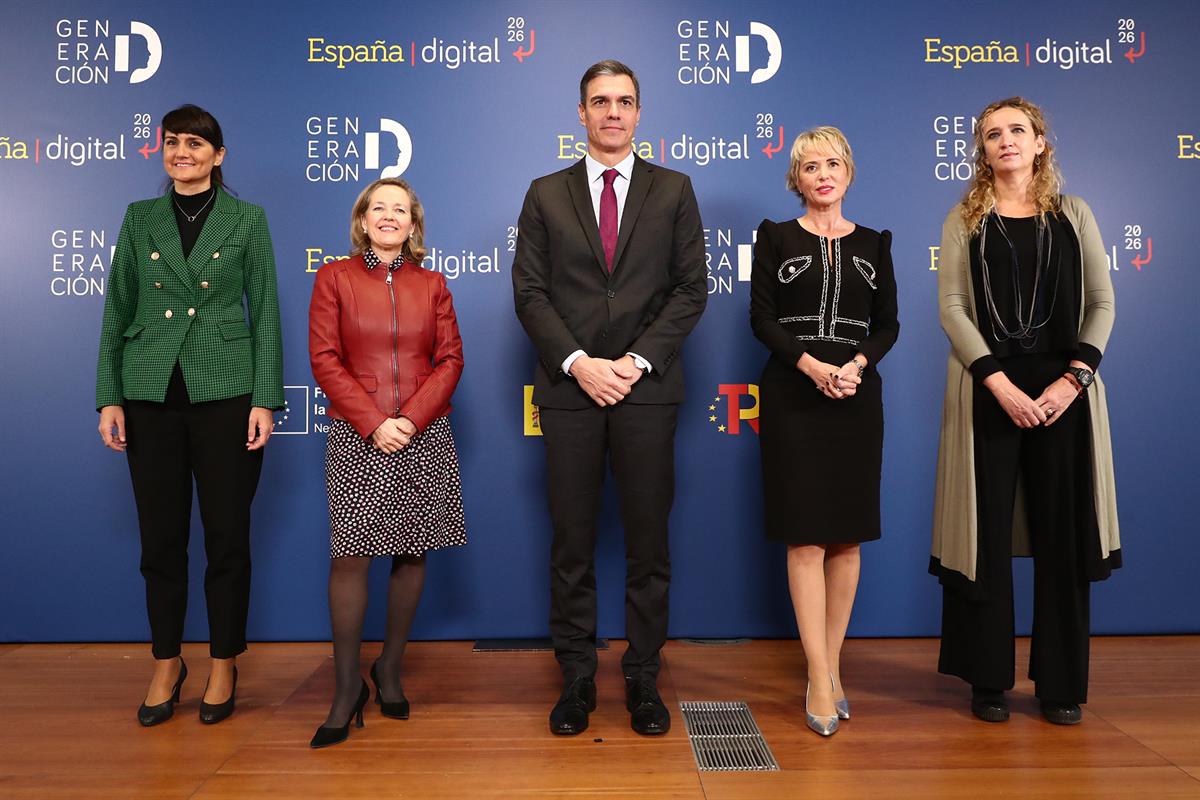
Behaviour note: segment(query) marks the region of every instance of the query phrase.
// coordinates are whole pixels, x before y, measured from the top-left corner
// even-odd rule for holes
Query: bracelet
[[[866,364],[859,362],[857,355],[849,361],[857,367],[857,374],[860,378],[864,372],[866,368]]]
[[[1066,372],[1062,377],[1066,378],[1076,391],[1078,395],[1082,394],[1084,388],[1076,376],[1070,372]]]

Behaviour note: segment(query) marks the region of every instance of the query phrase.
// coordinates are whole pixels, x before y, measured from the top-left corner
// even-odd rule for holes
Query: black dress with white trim
[[[751,324],[755,334],[772,352],[760,379],[759,419],[766,534],[771,539],[794,544],[854,543],[878,539],[881,534],[879,503],[883,432],[882,384],[876,366],[895,342],[899,330],[895,280],[890,250],[891,234],[859,226],[845,236],[833,239],[809,233],[795,219],[779,223],[763,220],[756,239],[751,286]],[[870,362],[855,396],[838,400],[825,397],[796,365],[804,353],[839,368],[861,351]]]

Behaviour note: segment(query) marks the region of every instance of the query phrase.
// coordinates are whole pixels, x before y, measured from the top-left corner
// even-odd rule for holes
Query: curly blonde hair
[[[991,103],[978,116],[974,131],[975,160],[973,177],[962,203],[962,216],[968,232],[973,233],[978,230],[984,217],[995,208],[995,176],[990,166],[986,163],[983,136],[985,122],[992,113],[1004,108],[1014,108],[1024,113],[1029,119],[1035,134],[1043,137],[1045,149],[1034,162],[1033,175],[1028,192],[1040,215],[1059,211],[1061,207],[1061,192],[1063,179],[1054,155],[1055,147],[1051,140],[1045,116],[1040,107],[1023,97],[1015,96]]]
[[[363,228],[362,222],[368,209],[372,193],[381,186],[395,186],[405,191],[411,200],[410,215],[412,226],[409,239],[403,244],[402,253],[406,259],[417,265],[421,264],[427,253],[424,243],[425,232],[423,207],[409,183],[399,178],[382,178],[376,180],[363,189],[353,207],[350,225],[351,255],[360,254],[370,246],[369,238]]]

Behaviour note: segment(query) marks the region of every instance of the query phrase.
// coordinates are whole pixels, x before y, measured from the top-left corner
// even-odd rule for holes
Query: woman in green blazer
[[[104,445],[127,455],[139,518],[144,575],[156,670],[137,720],[146,727],[170,719],[188,671],[180,655],[188,584],[187,549],[194,477],[204,526],[208,565],[205,577],[212,669],[200,708],[200,721],[211,724],[230,716],[234,708],[237,673],[234,658],[244,650],[250,579],[249,518],[266,444],[273,426],[272,410],[283,407],[280,322],[273,251],[263,209],[232,197],[224,190],[220,167],[225,155],[221,128],[211,113],[189,104],[169,112],[162,120],[162,152],[170,190],[162,196],[129,205],[114,253],[106,298],[97,369],[96,406],[100,414],[99,431]]]

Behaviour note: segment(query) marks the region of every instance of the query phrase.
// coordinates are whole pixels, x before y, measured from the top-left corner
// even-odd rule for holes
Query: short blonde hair
[[[410,199],[410,215],[412,226],[409,239],[403,244],[402,253],[408,260],[418,265],[424,260],[427,251],[424,245],[424,218],[423,207],[409,183],[399,178],[382,178],[374,181],[361,191],[353,207],[350,226],[351,255],[357,255],[365,251],[370,245],[369,238],[363,228],[362,222],[368,209],[370,198],[374,191],[383,186],[395,186],[405,191]]]
[[[790,153],[790,162],[786,180],[786,187],[797,195],[803,204],[807,203],[799,187],[799,175],[804,153],[818,147],[824,147],[839,155],[845,162],[848,173],[847,189],[853,183],[855,172],[852,150],[845,136],[838,128],[831,126],[819,126],[800,133],[793,142]]]

